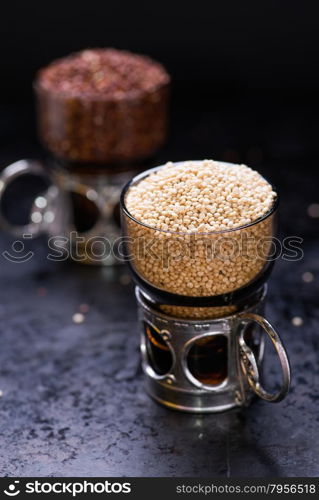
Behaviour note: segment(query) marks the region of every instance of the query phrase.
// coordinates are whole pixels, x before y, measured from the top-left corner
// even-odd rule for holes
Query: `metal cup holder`
[[[276,402],[282,400],[289,390],[290,378],[290,370],[287,355],[278,334],[265,318],[261,317],[266,293],[266,285],[262,290],[256,293],[255,299],[246,309],[226,317],[208,320],[192,320],[175,318],[159,311],[149,298],[136,287],[140,323],[142,332],[141,341],[142,364],[146,376],[147,390],[154,399],[166,406],[179,410],[191,412],[217,412],[248,405],[255,394],[268,402]],[[264,349],[264,340],[263,335],[253,339],[254,324],[261,326],[263,330],[271,339],[278,355],[283,375],[281,388],[278,392],[268,393],[261,385],[259,373],[262,364]],[[250,327],[250,335],[246,335],[248,323]]]

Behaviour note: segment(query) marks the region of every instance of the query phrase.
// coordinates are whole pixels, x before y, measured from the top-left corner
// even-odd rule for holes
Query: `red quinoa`
[[[40,135],[44,143],[53,154],[60,158],[71,162],[116,163],[130,162],[146,159],[156,152],[165,139],[167,122],[167,110],[170,78],[163,66],[147,57],[113,49],[89,49],[55,61],[38,73],[35,84],[37,98]]]

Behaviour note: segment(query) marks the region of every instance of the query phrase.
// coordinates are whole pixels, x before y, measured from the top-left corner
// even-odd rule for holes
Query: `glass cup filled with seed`
[[[289,383],[289,364],[279,336],[265,318],[261,315],[266,293],[266,283],[277,255],[275,240],[278,194],[271,184],[257,172],[246,166],[205,160],[170,163],[147,171],[133,178],[123,190],[121,201],[125,254],[137,286],[136,290],[142,333],[141,350],[149,392],[157,400],[171,407],[188,411],[217,411],[248,404],[254,393],[270,401],[279,401],[287,394]],[[264,337],[262,332],[268,334],[278,354],[283,374],[281,389],[270,394],[261,386],[260,369],[263,356]]]
[[[27,223],[23,225],[13,224],[0,207],[0,216],[3,227],[16,234],[23,234],[32,230],[33,236],[43,231],[53,237],[58,233],[66,242],[62,244],[64,252],[76,262],[110,265],[119,262],[116,246],[120,234],[119,213],[119,197],[123,186],[132,176],[147,166],[164,143],[167,132],[170,77],[162,65],[146,56],[112,48],[95,48],[81,51],[56,60],[38,71],[34,83],[39,137],[46,154],[45,162],[35,160],[23,160],[7,167],[0,177],[0,199],[10,184],[15,184],[18,177],[46,177],[48,185],[39,194],[41,206],[29,204]]]

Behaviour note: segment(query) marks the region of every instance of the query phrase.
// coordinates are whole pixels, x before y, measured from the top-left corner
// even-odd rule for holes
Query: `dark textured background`
[[[31,85],[34,72],[53,58],[87,46],[108,45],[148,53],[166,64],[174,79],[171,132],[168,143],[154,162],[209,157],[249,163],[258,169],[278,186],[281,192],[281,236],[294,235],[303,237],[304,258],[298,262],[278,262],[270,282],[267,317],[275,324],[287,346],[293,370],[293,383],[290,396],[278,406],[256,401],[249,410],[218,415],[196,416],[174,413],[156,405],[145,395],[139,362],[135,302],[131,285],[118,275],[127,272],[51,263],[45,258],[47,252],[45,239],[24,243],[36,255],[26,264],[10,264],[1,253],[9,249],[14,239],[2,233],[0,264],[0,391],[0,471],[1,475],[106,476],[126,475],[159,476],[319,476],[318,389],[319,375],[318,354],[319,290],[318,219],[309,217],[306,207],[318,202],[318,137],[319,35],[315,2],[282,1],[212,2],[176,2],[147,3],[138,2],[93,2],[9,2],[3,10],[1,18],[0,141],[0,159],[2,167],[16,159],[41,155],[35,132]],[[73,325],[72,316],[82,302],[90,305],[90,310],[83,325]],[[266,375],[272,383],[275,375],[274,359],[270,355]],[[302,273],[311,271],[316,279],[311,283],[302,282]],[[292,326],[293,316],[303,317],[303,326]]]

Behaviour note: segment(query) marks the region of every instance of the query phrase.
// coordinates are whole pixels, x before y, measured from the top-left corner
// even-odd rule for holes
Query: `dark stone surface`
[[[184,122],[180,111],[180,129],[173,129],[171,142],[162,153],[162,158],[177,159],[204,157],[226,158],[253,163],[281,189],[281,236],[294,235],[303,237],[304,256],[299,262],[279,261],[270,280],[267,316],[278,329],[286,345],[291,360],[293,381],[288,398],[276,406],[256,399],[250,408],[242,412],[200,416],[177,413],[158,406],[145,395],[139,359],[135,301],[132,284],[124,285],[119,276],[128,271],[94,268],[68,263],[48,262],[45,239],[25,242],[26,248],[35,252],[34,258],[23,264],[9,263],[1,253],[9,249],[14,239],[2,233],[0,241],[0,343],[0,432],[1,438],[0,475],[17,476],[313,476],[319,476],[318,356],[319,290],[318,221],[307,216],[307,206],[318,201],[317,161],[302,161],[303,150],[314,144],[315,126],[299,113],[296,128],[278,115],[274,127],[254,121],[239,119],[244,108],[228,114],[226,107],[218,116],[200,113],[195,121]],[[37,152],[30,141],[22,142],[13,155],[14,132],[3,150],[2,163]],[[84,324],[75,325],[71,317],[84,302],[90,306]],[[271,385],[276,374],[274,357],[269,354],[265,375]],[[316,279],[310,283],[302,282],[302,274],[311,271]],[[295,315],[303,318],[303,326],[293,326],[291,320]],[[235,137],[239,130],[241,134],[238,149]],[[260,161],[260,150],[256,146],[263,148],[264,160]],[[298,134],[303,126],[307,134]]]
[[[305,249],[305,258],[298,263],[279,261],[270,283],[268,317],[278,328],[287,346],[293,369],[293,384],[289,397],[278,406],[256,400],[247,411],[215,415],[199,416],[176,413],[165,409],[152,402],[145,394],[139,360],[135,304],[132,285],[121,285],[120,276],[127,271],[83,267],[75,264],[58,264],[47,261],[45,240],[28,243],[35,255],[29,262],[22,264],[10,263],[1,255],[0,323],[0,388],[3,392],[0,402],[0,417],[1,447],[0,468],[2,475],[79,476],[140,476],[273,476],[318,475],[319,465],[317,450],[319,445],[318,422],[318,340],[316,328],[319,314],[317,307],[319,263],[311,238]],[[90,307],[84,323],[76,326],[72,321],[72,316],[83,302]],[[301,281],[303,271],[313,271],[317,280],[308,284]],[[3,235],[1,239],[1,251],[9,249],[12,239]],[[292,326],[291,317],[300,315],[305,321],[301,327]],[[272,358],[265,376],[273,378],[274,364]]]

